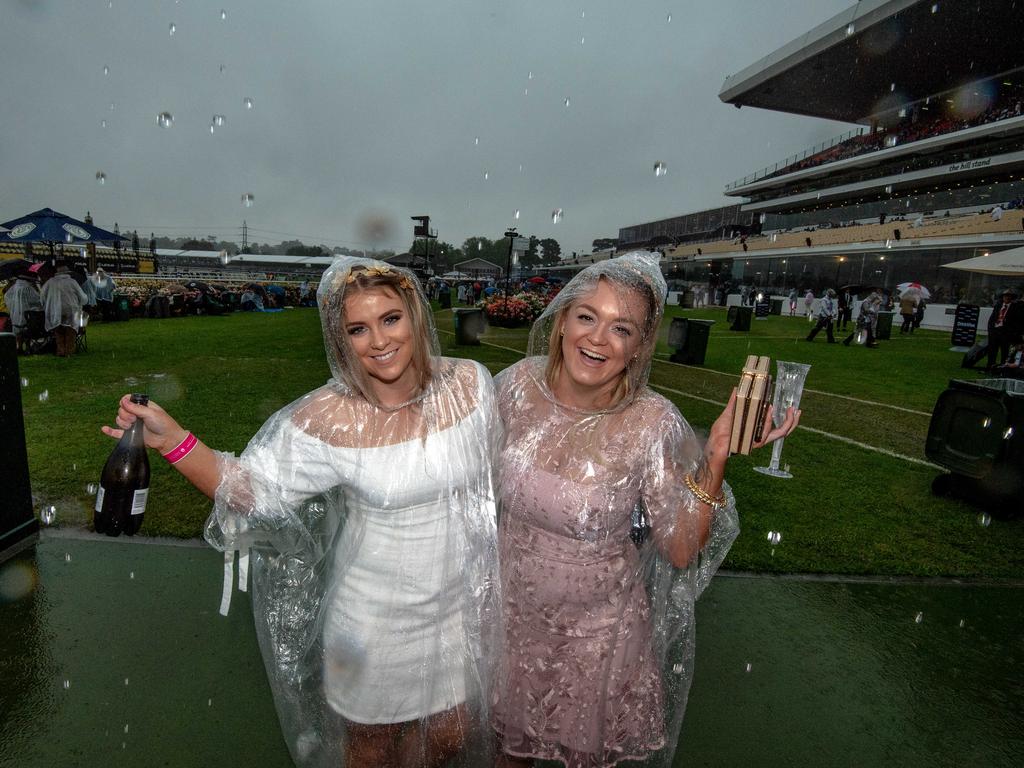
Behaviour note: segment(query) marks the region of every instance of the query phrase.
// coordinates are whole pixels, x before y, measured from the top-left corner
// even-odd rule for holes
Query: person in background
[[[866,346],[871,349],[879,346],[875,339],[875,330],[877,326],[877,317],[884,300],[881,291],[873,288],[871,293],[862,301],[855,331],[842,341],[845,346],[849,346],[857,333],[863,331],[866,335]]]
[[[93,285],[92,291],[95,297],[95,305],[98,309],[101,316],[105,319],[112,319],[114,315],[113,298],[113,294],[116,287],[115,283],[102,267],[99,267],[92,279]]]
[[[458,303],[463,305],[467,303],[468,287],[465,283],[460,282],[457,286],[457,297]]]
[[[926,302],[923,296],[919,296],[912,325],[912,329],[918,329],[923,321],[926,307]]]
[[[798,293],[795,287],[790,290],[788,299],[789,301],[789,313],[790,317],[795,316],[797,308],[798,298]]]
[[[913,324],[917,309],[919,295],[916,291],[908,290],[903,293],[900,299],[900,312],[902,319],[902,324],[900,330],[901,334],[912,333],[914,328]]]
[[[836,324],[837,330],[845,331],[852,315],[852,306],[853,298],[849,290],[843,288],[838,295],[838,301],[837,320]]]
[[[1017,291],[1012,288],[1005,288],[1002,293],[1000,300],[993,308],[988,323],[988,351],[987,366],[990,370],[996,366],[997,352],[1000,364],[1007,359],[1010,346],[1019,342],[1024,331],[1024,303],[1019,302]]]
[[[309,306],[310,289],[308,280],[303,280],[299,288],[299,306]]]
[[[40,296],[45,312],[45,329],[53,333],[56,341],[56,356],[69,357],[74,353],[77,334],[82,323],[83,309],[88,297],[71,275],[67,266],[62,263],[57,268],[56,274],[43,286]]]
[[[19,351],[28,352],[28,338],[26,334],[28,327],[27,312],[43,310],[42,304],[35,278],[31,273],[24,272],[9,286],[5,294],[5,299],[11,319],[12,330],[16,337],[16,341]]]
[[[815,297],[812,289],[808,288],[804,296],[804,301],[805,313],[809,318],[812,317],[812,310]]]
[[[836,294],[834,290],[829,287],[825,293],[819,304],[818,311],[818,319],[817,323],[806,338],[807,341],[813,342],[816,334],[824,328],[827,334],[827,343],[832,344],[836,343],[833,332],[833,327],[836,315],[836,302],[835,298]]]

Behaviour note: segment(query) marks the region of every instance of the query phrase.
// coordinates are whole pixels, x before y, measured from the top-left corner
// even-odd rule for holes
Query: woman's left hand
[[[733,389],[725,409],[713,424],[710,430],[705,450],[709,463],[723,467],[729,455],[729,445],[736,404],[736,388]],[[761,437],[753,443],[752,449],[756,449],[789,435],[798,425],[801,411],[792,407],[788,409],[785,418],[780,426],[775,427],[773,420],[773,408],[769,404],[765,417],[765,427],[772,427],[767,432],[763,431]]]

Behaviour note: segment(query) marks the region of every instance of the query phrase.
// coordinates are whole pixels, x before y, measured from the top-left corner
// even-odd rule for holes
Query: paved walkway
[[[1018,587],[840,582],[718,576],[698,605],[698,647],[696,672],[677,766],[1015,766],[1024,752],[1024,595]],[[59,768],[66,766],[290,766],[264,676],[245,595],[236,592],[229,618],[218,616],[222,563],[217,553],[197,546],[140,545],[96,537],[55,536],[49,531],[36,551],[0,567],[0,767]]]

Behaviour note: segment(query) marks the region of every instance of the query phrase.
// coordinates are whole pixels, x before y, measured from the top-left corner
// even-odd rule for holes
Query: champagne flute
[[[802,396],[805,380],[811,366],[806,364],[776,360],[776,379],[773,397],[773,423],[775,427],[781,426],[790,407],[798,408]],[[790,472],[780,468],[780,461],[784,438],[773,442],[772,457],[768,467],[754,467],[755,471],[770,476],[787,479],[793,476]]]

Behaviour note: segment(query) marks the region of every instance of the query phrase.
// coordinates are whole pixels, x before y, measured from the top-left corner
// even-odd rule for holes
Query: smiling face
[[[569,305],[563,314],[559,325],[561,361],[553,383],[554,393],[562,402],[579,407],[598,408],[613,405],[622,395],[623,375],[643,344],[648,311],[643,297],[635,290],[618,287],[606,279],[600,279],[594,290]]]
[[[409,309],[401,296],[391,287],[371,287],[347,293],[344,302],[343,330],[354,357],[365,373],[378,400],[385,405],[404,402],[414,396],[420,385],[419,375],[413,363],[416,338]]]

